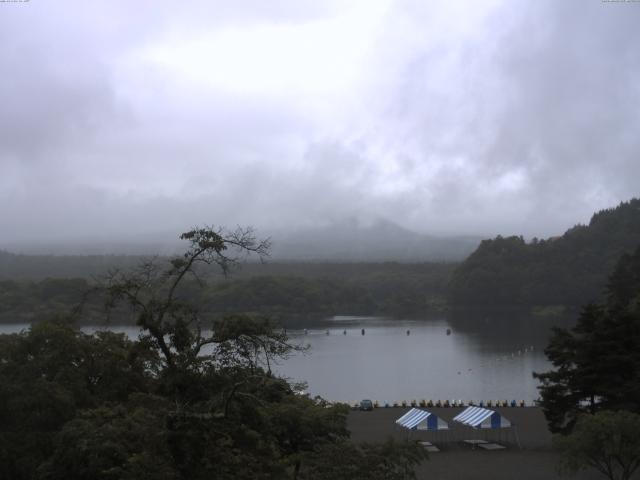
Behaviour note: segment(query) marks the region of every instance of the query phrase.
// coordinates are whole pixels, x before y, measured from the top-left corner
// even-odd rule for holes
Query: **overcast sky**
[[[384,218],[417,231],[434,233],[554,235],[590,218],[591,212],[640,195],[640,3],[592,0],[424,1],[365,0],[361,1],[135,1],[33,0],[23,3],[0,3],[0,243],[135,235],[158,231],[179,231],[196,224],[253,225],[260,229],[302,228],[350,219],[367,224]]]

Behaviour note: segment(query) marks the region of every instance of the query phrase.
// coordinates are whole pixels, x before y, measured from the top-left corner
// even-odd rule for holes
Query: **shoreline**
[[[416,479],[445,480],[479,480],[483,479],[500,480],[530,480],[567,478],[560,475],[556,469],[560,456],[552,449],[552,436],[540,407],[501,407],[493,408],[515,425],[522,449],[518,448],[513,435],[506,431],[510,429],[482,431],[459,425],[451,421],[464,407],[435,407],[426,409],[449,423],[451,429],[448,439],[446,433],[438,432],[410,431],[397,426],[394,422],[412,407],[400,408],[376,408],[372,412],[352,410],[347,416],[347,426],[353,442],[360,443],[380,443],[391,437],[399,441],[408,439],[412,441],[427,440],[436,445],[442,451],[428,454],[430,458],[416,468]],[[462,439],[485,439],[506,446],[505,450],[487,451],[473,448],[463,443]],[[588,480],[603,478],[594,470],[582,472],[573,478]]]
[[[449,441],[445,441],[444,431],[439,432],[411,431],[411,439],[433,441],[437,435],[441,435],[440,442],[434,441],[434,443],[441,443],[445,449],[456,443],[456,439],[475,437],[498,441],[499,436],[502,443],[510,443],[517,449],[515,440],[507,438],[512,430],[516,430],[523,450],[542,449],[552,449],[552,433],[549,431],[541,407],[504,407],[492,408],[514,424],[515,429],[476,430],[459,424],[451,420],[467,407],[415,407],[429,411],[449,423]],[[383,441],[390,436],[398,440],[406,439],[409,431],[396,426],[395,421],[413,407],[403,407],[377,408],[372,411],[365,411],[353,410],[348,414],[348,427],[352,434],[352,439],[357,442],[372,442]]]

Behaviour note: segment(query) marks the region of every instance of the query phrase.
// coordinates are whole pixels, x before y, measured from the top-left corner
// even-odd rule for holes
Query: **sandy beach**
[[[410,440],[427,440],[438,446],[440,452],[430,454],[430,458],[416,469],[418,479],[443,480],[473,479],[510,480],[524,480],[566,478],[572,478],[589,480],[603,478],[596,471],[585,471],[573,477],[563,477],[556,470],[558,456],[551,448],[552,435],[548,430],[542,411],[534,406],[523,408],[495,408],[516,426],[517,438],[514,431],[480,431],[465,427],[460,427],[451,421],[463,408],[427,408],[453,426],[450,432],[410,432]],[[348,416],[348,426],[355,442],[374,442],[383,441],[390,436],[399,439],[406,439],[409,432],[396,426],[394,422],[410,408],[378,408],[371,412],[353,411]],[[473,448],[462,441],[466,439],[477,439],[493,441],[508,447],[504,450],[488,451]]]

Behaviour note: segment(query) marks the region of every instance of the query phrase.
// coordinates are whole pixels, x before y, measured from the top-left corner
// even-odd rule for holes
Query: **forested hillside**
[[[140,255],[52,255],[48,254],[34,255],[16,254],[0,249],[0,280],[40,280],[48,278],[91,278],[96,275],[100,275],[113,268],[131,268],[138,264],[144,257]]]
[[[450,285],[450,301],[457,306],[501,307],[506,306],[548,306],[552,305],[577,306],[601,299],[607,280],[617,261],[623,254],[633,252],[640,243],[640,199],[633,199],[614,208],[600,211],[594,214],[588,225],[578,225],[570,229],[563,236],[540,240],[535,238],[528,243],[521,237],[500,237],[483,241],[474,253],[455,270]]]
[[[203,271],[201,277],[208,279],[206,288],[200,288],[196,280],[185,281],[178,293],[201,305],[202,314],[215,316],[220,314],[260,312],[293,326],[299,321],[306,321],[339,314],[404,316],[423,315],[443,310],[446,300],[446,286],[454,265],[433,263],[412,264],[390,263],[349,264],[345,263],[328,264],[320,263],[260,264],[245,264],[228,279],[209,271]],[[39,280],[0,280],[0,323],[27,322],[49,317],[52,312],[69,311],[82,300],[84,294],[95,284],[95,280],[84,278],[48,278]],[[84,323],[101,323],[104,319],[103,306],[89,295],[80,321]],[[133,320],[127,315],[112,316],[111,320],[118,323],[129,323]],[[166,259],[158,258],[158,263]]]

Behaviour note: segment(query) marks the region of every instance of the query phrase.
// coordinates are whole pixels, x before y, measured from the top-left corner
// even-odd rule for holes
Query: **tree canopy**
[[[289,382],[276,376],[271,368],[274,361],[285,357],[300,347],[290,342],[285,333],[267,319],[238,314],[210,320],[202,316],[198,305],[180,288],[189,276],[200,282],[197,264],[216,264],[224,273],[247,253],[266,254],[268,243],[257,241],[250,230],[223,231],[208,228],[192,230],[181,237],[190,243],[184,255],[171,259],[166,266],[153,259],[130,271],[112,271],[92,293],[103,297],[109,310],[128,309],[142,330],[137,341],[113,332],[82,333],[67,317],[41,323],[22,333],[0,336],[0,478],[61,480],[65,479],[224,479],[321,478],[312,466],[333,462],[326,452],[354,450],[360,459],[375,458],[395,478],[411,478],[413,465],[424,457],[418,445],[354,446],[349,443],[346,425],[347,406],[299,395]],[[353,468],[330,472],[331,479],[348,479]],[[358,468],[369,468],[364,461]]]
[[[556,436],[553,443],[563,454],[560,466],[562,471],[574,474],[588,467],[595,469],[611,480],[629,480],[640,465],[640,415],[624,411],[615,412],[609,411],[604,411],[591,415],[584,415],[579,418],[573,432],[567,436]]]
[[[277,319],[289,327],[318,318],[323,318],[347,312],[354,315],[381,315],[397,317],[423,315],[427,312],[441,312],[446,306],[446,287],[453,265],[429,263],[421,264],[381,263],[361,264],[315,264],[309,263],[279,264],[253,262],[244,264],[228,278],[221,277],[213,267],[200,268],[199,277],[207,282],[202,286],[196,278],[189,276],[181,283],[180,297],[198,306],[201,314],[213,315],[257,313]],[[93,280],[82,278],[63,278],[62,272],[59,277],[36,280],[0,279],[0,323],[41,320],[53,311],[70,310],[82,299],[83,293],[93,285]],[[83,314],[78,320],[84,324],[101,324],[104,320],[103,305],[93,296],[85,302]],[[134,324],[135,320],[128,310],[112,310],[111,323]],[[105,271],[116,268],[117,264],[106,261],[103,266]],[[156,258],[156,265],[164,263],[166,259]],[[122,270],[139,269],[140,263],[136,265]],[[66,259],[60,258],[58,262],[65,263]]]
[[[454,272],[450,285],[450,299],[452,304],[458,306],[496,307],[505,306],[520,307],[562,305],[560,306],[578,307],[589,302],[600,301],[609,276],[621,255],[631,253],[640,243],[640,199],[633,199],[612,209],[603,210],[594,214],[588,225],[577,225],[560,236],[542,240],[535,238],[528,242],[521,236],[497,237],[492,240],[485,240]]]
[[[610,279],[606,304],[590,304],[585,307],[579,317],[576,325],[571,329],[556,328],[545,352],[554,367],[552,371],[534,374],[542,383],[540,390],[542,398],[541,404],[553,432],[570,432],[581,413],[593,413],[603,410],[614,410],[623,409],[640,414],[640,246],[633,255],[622,255]]]

